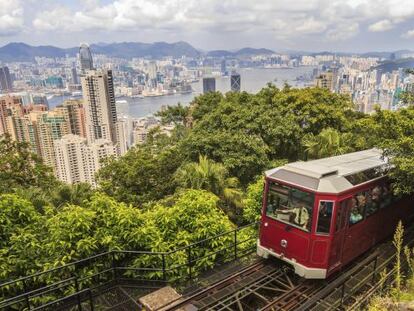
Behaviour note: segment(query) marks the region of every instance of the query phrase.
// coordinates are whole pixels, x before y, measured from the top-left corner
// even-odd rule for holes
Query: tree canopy
[[[57,183],[51,168],[43,164],[42,160],[33,153],[29,145],[25,143],[14,141],[7,135],[0,137],[0,193],[8,192],[20,187],[38,187],[46,191],[52,189]]]
[[[152,131],[146,143],[134,147],[119,159],[109,158],[97,175],[98,186],[96,190],[86,185],[65,185],[55,179],[50,168],[46,167],[39,158],[32,154],[29,145],[13,142],[7,137],[0,140],[0,279],[12,278],[60,265],[101,251],[127,249],[132,250],[165,251],[180,247],[231,229],[237,224],[259,220],[262,205],[263,171],[281,165],[289,161],[312,159],[375,147],[382,148],[393,164],[390,174],[396,193],[413,193],[414,180],[414,106],[409,106],[396,111],[384,111],[377,109],[371,116],[355,112],[350,98],[317,88],[296,89],[287,86],[281,89],[269,85],[256,94],[213,92],[196,97],[189,107],[169,107],[159,114],[164,123],[175,123],[175,129],[169,137],[156,129]],[[136,264],[148,263],[149,257],[143,257]],[[179,263],[185,257],[178,252],[175,259]],[[201,254],[213,245],[206,245]],[[212,261],[205,261],[205,266],[211,265]]]

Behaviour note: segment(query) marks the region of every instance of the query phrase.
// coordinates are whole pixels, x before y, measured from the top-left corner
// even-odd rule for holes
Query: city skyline
[[[362,52],[379,50],[384,51],[393,51],[401,49],[411,49],[414,36],[414,3],[409,1],[384,0],[380,1],[366,0],[330,1],[321,0],[295,1],[287,3],[283,1],[266,1],[255,4],[242,0],[238,1],[190,1],[166,0],[157,2],[121,0],[55,1],[45,1],[39,4],[32,1],[0,0],[0,18],[4,21],[0,27],[0,46],[12,42],[24,42],[34,45],[50,44],[65,47],[74,46],[82,42],[107,42],[138,41],[143,42],[166,41],[186,41],[200,49],[235,49],[247,46],[268,48],[281,51],[288,50]]]

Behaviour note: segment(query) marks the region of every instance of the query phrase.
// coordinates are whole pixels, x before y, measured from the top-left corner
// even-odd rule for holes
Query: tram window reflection
[[[282,185],[275,183],[270,183],[267,198],[266,215],[272,218],[294,226],[309,232],[311,228],[312,218],[312,213],[314,201],[314,195],[295,188]]]
[[[329,234],[331,225],[331,221],[333,212],[333,202],[327,201],[320,201],[318,215],[318,219],[317,228],[316,232],[319,234]]]

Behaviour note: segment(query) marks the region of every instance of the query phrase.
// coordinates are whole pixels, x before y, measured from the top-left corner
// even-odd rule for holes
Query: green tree
[[[246,222],[249,223],[254,222],[260,220],[261,216],[262,206],[263,202],[264,182],[264,177],[258,177],[255,182],[254,182],[247,187],[246,195],[243,201],[244,208],[243,211],[243,216]]]
[[[52,191],[50,200],[55,207],[59,207],[63,206],[67,204],[79,205],[83,206],[84,202],[90,199],[94,192],[90,184],[84,183],[77,183],[79,184],[70,185],[66,184],[62,184],[57,187]]]
[[[146,202],[159,200],[166,196],[174,193],[176,187],[173,176],[177,168],[183,163],[183,157],[179,149],[174,144],[170,145],[164,141],[165,136],[160,136],[142,146],[137,146],[131,149],[122,157],[118,159],[109,159],[97,174],[97,179],[101,190],[117,199],[117,200],[138,205]]]
[[[414,138],[410,137],[403,137],[394,142],[390,142],[386,144],[385,151],[386,156],[390,157],[390,161],[393,166],[389,174],[392,180],[393,186],[393,191],[397,194],[412,194],[414,191]]]
[[[217,195],[224,201],[237,208],[241,208],[242,202],[241,204],[242,193],[239,188],[239,183],[236,177],[230,177],[226,168],[221,164],[210,160],[205,156],[200,155],[198,163],[194,162],[185,164],[177,170],[175,177],[177,184],[183,188],[202,189],[209,191]]]
[[[187,126],[188,117],[189,111],[189,107],[185,107],[180,103],[176,104],[178,105],[172,106],[167,106],[165,110],[161,110],[155,114],[156,116],[161,117],[161,119],[163,124],[167,124],[174,123],[175,125],[179,125],[181,124],[185,126]]]
[[[41,250],[41,246],[38,240],[36,232],[42,229],[43,219],[30,202],[20,198],[14,194],[5,194],[0,196],[0,279],[6,279],[12,277],[16,277],[34,272],[33,268],[39,260]]]
[[[183,140],[180,144],[184,154],[195,161],[200,153],[215,161],[223,163],[232,176],[236,176],[245,187],[254,177],[262,172],[269,164],[270,160],[283,158],[294,160],[302,158],[304,151],[302,143],[302,137],[309,133],[317,135],[325,128],[332,128],[342,133],[350,130],[354,114],[350,112],[352,108],[350,98],[316,88],[296,89],[288,87],[280,89],[270,85],[256,94],[240,93],[228,93],[221,97],[213,93],[205,96],[199,96],[190,109],[190,114],[193,118],[194,122],[192,130]]]
[[[11,192],[18,187],[22,187],[26,188],[31,186],[40,188],[44,190],[48,190],[53,189],[57,182],[50,168],[43,164],[40,158],[31,152],[28,144],[19,142],[12,141],[9,135],[0,137],[0,193],[6,193]]]
[[[314,159],[338,155],[353,151],[352,145],[353,137],[352,133],[341,133],[331,128],[326,128],[321,131],[317,136],[311,133],[306,134],[302,139],[302,142],[305,148],[305,153],[307,158]]]
[[[400,109],[394,112],[377,109],[374,114],[355,121],[352,131],[355,137],[363,137],[365,141],[365,148],[377,147],[384,150],[384,155],[389,157],[392,167],[389,175],[392,179],[394,192],[398,194],[409,194],[414,192],[414,176],[413,172],[414,164],[414,144],[413,140],[414,132],[414,107],[409,107]]]
[[[223,94],[219,92],[209,92],[206,94],[204,94],[197,97],[192,101],[189,112],[191,120],[195,122],[203,118],[203,117],[216,109],[223,98]]]
[[[48,218],[46,222],[46,227],[47,233],[44,245],[48,257],[48,261],[44,268],[51,268],[65,264],[75,260],[90,256],[99,250],[99,245],[94,237],[94,233],[96,229],[96,213],[88,209],[74,205],[67,205],[54,215]]]

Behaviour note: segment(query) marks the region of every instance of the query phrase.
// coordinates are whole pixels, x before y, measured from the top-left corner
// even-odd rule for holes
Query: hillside
[[[176,43],[158,42],[150,43],[132,42],[110,43],[100,43],[91,45],[92,52],[95,54],[101,54],[113,57],[127,58],[130,59],[136,57],[149,57],[157,59],[168,56],[172,56],[176,58],[183,56],[194,57],[205,54],[186,42],[181,41]],[[13,61],[32,61],[37,57],[55,57],[76,56],[79,47],[67,48],[61,48],[53,46],[33,46],[23,43],[10,43],[0,48],[0,61],[8,62]],[[275,52],[264,48],[258,49],[246,47],[235,52],[221,50],[206,52],[206,56],[217,57],[233,57],[263,54],[271,54]]]
[[[214,57],[239,57],[243,56],[260,55],[265,55],[274,54],[275,52],[271,50],[263,48],[251,48],[247,47],[233,52],[225,50],[214,50],[207,53],[207,56]]]
[[[379,65],[374,68],[382,72],[390,72],[402,68],[406,69],[407,68],[413,68],[414,66],[414,58],[404,58],[406,59],[390,60],[384,61]]]

